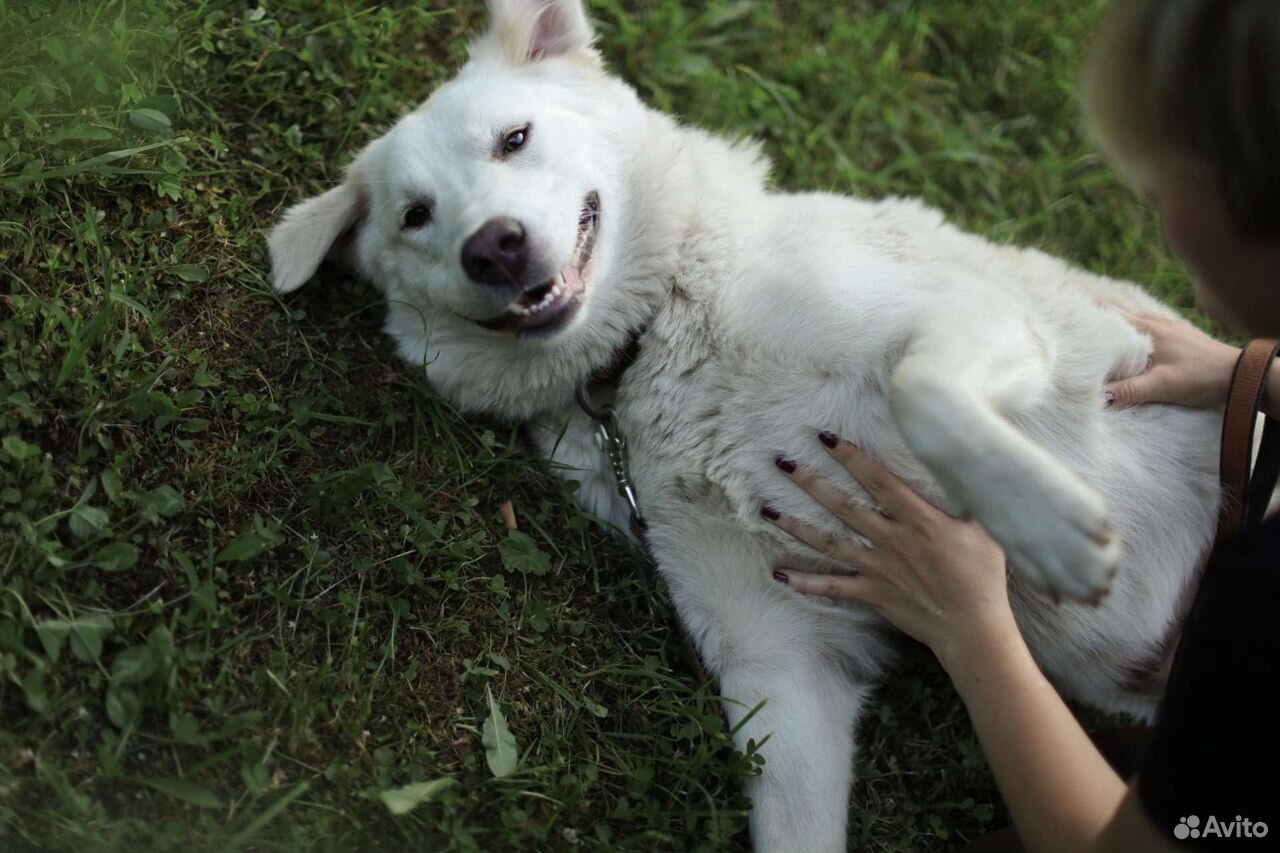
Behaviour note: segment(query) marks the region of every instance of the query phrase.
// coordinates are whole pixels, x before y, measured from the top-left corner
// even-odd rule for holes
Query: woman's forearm
[[[1094,849],[1118,811],[1128,787],[1103,758],[1035,662],[1015,626],[977,643],[971,651],[957,651],[952,660],[942,660],[964,701],[1024,845],[1031,851],[1082,851]]]

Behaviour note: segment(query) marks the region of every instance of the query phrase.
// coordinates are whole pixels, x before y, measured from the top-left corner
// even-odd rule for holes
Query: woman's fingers
[[[916,494],[914,490],[881,464],[859,448],[846,440],[830,432],[821,432],[818,437],[830,454],[865,488],[873,500],[896,519],[901,521],[938,511]]]
[[[800,572],[789,569],[778,569],[773,572],[774,579],[804,594],[872,605],[876,599],[874,578],[864,574],[842,575],[820,574]]]
[[[874,570],[876,561],[873,551],[850,538],[816,528],[791,516],[783,515],[765,505],[761,510],[761,516],[796,539],[831,559],[861,570]]]
[[[785,473],[802,489],[854,531],[875,544],[887,534],[893,522],[876,510],[859,501],[833,481],[808,466],[798,465],[780,456],[776,461],[777,466]]]
[[[1107,383],[1104,387],[1104,401],[1109,408],[1126,408],[1149,402],[1166,402],[1168,397],[1167,387],[1161,369],[1157,368],[1125,379]]]

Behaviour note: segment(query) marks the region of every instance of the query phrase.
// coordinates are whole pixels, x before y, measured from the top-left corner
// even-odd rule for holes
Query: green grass
[[[370,287],[334,279],[283,302],[269,292],[263,234],[284,205],[333,181],[348,155],[452,73],[482,12],[479,1],[394,8],[314,0],[275,0],[248,14],[233,1],[0,2],[0,699],[0,849],[384,849],[743,850],[747,807],[738,782],[759,760],[727,752],[710,686],[696,684],[671,637],[669,608],[638,559],[574,508],[571,491],[540,469],[509,425],[463,419],[392,355]],[[1187,280],[1164,252],[1155,219],[1107,170],[1080,135],[1072,82],[1101,0],[888,0],[689,3],[593,0],[605,55],[649,102],[701,125],[765,141],[782,187],[922,196],[968,227],[1138,281],[1187,308]],[[862,850],[940,850],[1005,819],[966,716],[937,666],[912,652],[863,726],[849,843]],[[483,733],[497,708],[520,750],[514,773],[494,777]],[[393,817],[376,792],[444,778],[414,811]],[[498,513],[509,499],[528,538],[508,538]]]

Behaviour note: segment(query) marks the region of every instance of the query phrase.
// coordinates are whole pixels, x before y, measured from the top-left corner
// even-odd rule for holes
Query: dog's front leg
[[[1109,528],[1105,500],[1058,460],[1014,429],[1005,415],[1031,409],[1050,392],[1053,355],[1024,318],[1009,315],[1008,306],[987,313],[980,333],[963,327],[956,314],[924,323],[891,377],[890,410],[910,449],[928,467],[951,499],[979,520],[1005,548],[1011,566],[1049,593],[1081,600],[1095,600],[1109,588],[1122,548]],[[1009,318],[994,327],[988,318],[1004,314]]]
[[[869,688],[852,683],[836,662],[825,660],[820,649],[804,647],[779,636],[778,653],[769,659],[730,662],[720,673],[721,688],[738,749],[746,751],[749,740],[761,745],[765,763],[759,776],[747,781],[746,788],[752,800],[751,830],[753,847],[759,853],[842,853],[847,847],[846,832],[852,776],[854,724]]]
[[[871,683],[891,655],[881,636],[864,620],[843,625],[770,579],[771,558],[756,538],[745,534],[739,524],[683,507],[677,512],[659,505],[650,515],[649,542],[686,629],[708,669],[717,676],[737,748],[745,753],[753,740],[765,761],[759,775],[744,781],[752,803],[751,829],[754,849],[763,853],[837,853],[846,849],[846,830],[853,773],[854,728]]]

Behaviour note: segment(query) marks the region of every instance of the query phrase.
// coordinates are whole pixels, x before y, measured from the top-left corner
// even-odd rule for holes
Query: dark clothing
[[[1280,849],[1280,615],[1280,520],[1272,519],[1254,535],[1224,547],[1201,582],[1178,647],[1150,749],[1139,770],[1139,798],[1155,826],[1187,846],[1205,849]],[[1265,837],[1257,837],[1262,828],[1251,824],[1266,823]]]

